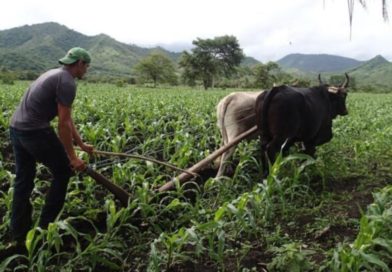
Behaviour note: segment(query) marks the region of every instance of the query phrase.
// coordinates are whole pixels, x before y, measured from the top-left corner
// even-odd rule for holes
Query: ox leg
[[[263,172],[262,177],[263,179],[267,177],[269,173],[269,160],[267,151],[269,143],[267,139],[262,139],[262,138],[260,139],[261,143],[261,154],[262,170]]]
[[[273,164],[276,158],[277,152],[278,154],[280,150],[284,141],[278,138],[273,138],[270,142],[266,144],[262,144],[262,154],[263,174],[263,178],[266,178],[269,174],[269,165]]]
[[[294,143],[295,142],[294,138],[274,137],[268,144],[264,145],[263,152],[264,150],[263,155],[264,159],[262,160],[263,166],[263,178],[267,177],[269,173],[269,165],[274,163],[277,155],[281,150],[283,155],[287,155],[288,152],[290,148]]]
[[[289,152],[290,147],[294,145],[295,141],[295,139],[293,138],[287,138],[283,143],[281,147],[280,147],[282,151],[283,156],[287,156]]]
[[[229,158],[234,152],[234,148],[232,148],[227,151],[228,152],[223,153],[220,159],[220,161],[219,168],[217,173],[216,178],[221,176],[225,175],[226,170],[228,161],[227,158]]]
[[[314,144],[304,143],[305,148],[304,153],[313,157],[315,157],[315,154],[316,148]]]
[[[268,163],[269,161],[267,152],[265,148],[262,148],[261,160],[262,162],[262,168],[263,172],[262,177],[263,179],[267,177],[269,173],[269,163]]]

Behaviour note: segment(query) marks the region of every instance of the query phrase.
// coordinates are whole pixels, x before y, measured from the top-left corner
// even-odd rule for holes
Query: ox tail
[[[225,123],[225,118],[227,109],[232,100],[232,96],[228,96],[218,104],[217,109],[217,124],[220,129],[221,134],[223,142],[222,141],[221,146],[224,146],[227,142],[228,144],[228,138],[227,131]],[[222,166],[222,162],[224,154],[221,155],[214,160],[214,164],[218,169],[219,167],[218,174],[219,176],[219,171],[221,171]]]
[[[269,142],[270,137],[271,137],[269,129],[268,116],[268,111],[270,107],[271,102],[274,97],[284,86],[276,86],[278,87],[273,87],[271,90],[267,91],[262,102],[262,108],[260,113],[257,113],[261,115],[257,117],[262,119],[258,121],[259,126],[260,124],[259,130],[261,133],[262,144],[265,142]],[[259,106],[256,107],[259,108]]]
[[[222,145],[226,144],[228,141],[227,128],[226,130],[225,118],[227,109],[233,98],[233,96],[228,96],[220,103],[217,109],[218,125],[218,127],[220,127],[222,135],[223,142]]]

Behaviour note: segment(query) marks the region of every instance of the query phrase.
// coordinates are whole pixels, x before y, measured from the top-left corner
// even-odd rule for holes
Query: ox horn
[[[341,86],[341,88],[347,88],[349,83],[349,77],[347,73],[345,73],[345,80]]]
[[[324,85],[324,83],[321,79],[321,75],[319,72],[318,77],[319,83],[320,85]]]

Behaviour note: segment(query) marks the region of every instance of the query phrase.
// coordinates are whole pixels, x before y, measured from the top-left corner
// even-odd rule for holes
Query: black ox
[[[262,151],[262,159],[264,176],[268,175],[268,159],[271,164],[274,162],[276,155],[281,149],[284,154],[296,142],[303,142],[304,153],[314,156],[316,147],[330,141],[332,137],[332,120],[339,115],[348,115],[345,103],[347,94],[347,88],[349,81],[349,77],[345,73],[345,82],[338,87],[324,84],[319,76],[320,85],[309,88],[296,88],[284,85],[275,87],[259,95],[256,100],[256,121],[260,135]]]

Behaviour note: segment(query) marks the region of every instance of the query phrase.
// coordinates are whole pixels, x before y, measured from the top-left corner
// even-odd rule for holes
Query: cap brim
[[[59,59],[59,63],[62,64],[71,64],[77,61],[77,60],[67,57],[66,57]]]

